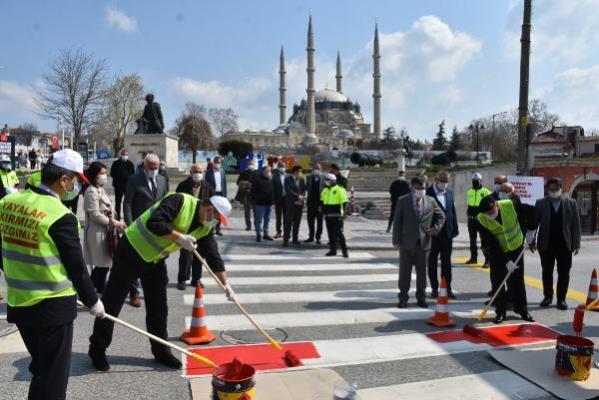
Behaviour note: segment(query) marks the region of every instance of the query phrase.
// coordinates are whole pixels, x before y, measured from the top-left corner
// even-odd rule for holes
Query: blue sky
[[[284,44],[288,63],[287,86],[288,111],[305,96],[305,50],[308,12],[312,10],[315,34],[317,89],[334,86],[334,65],[337,49],[341,52],[344,70],[344,93],[361,104],[367,121],[372,119],[372,70],[371,45],[375,18],[379,24],[382,46],[382,126],[406,127],[413,137],[432,138],[439,122],[444,118],[449,126],[464,126],[473,118],[489,115],[516,106],[518,96],[519,40],[522,9],[522,0],[489,1],[469,0],[375,1],[211,1],[98,1],[64,0],[54,2],[0,0],[0,67],[0,122],[14,126],[31,121],[44,130],[54,130],[55,122],[40,119],[35,113],[34,96],[45,68],[61,47],[80,46],[109,62],[111,75],[118,73],[140,73],[148,91],[154,92],[164,111],[169,129],[188,100],[209,106],[231,107],[239,114],[241,129],[274,128],[278,121],[277,69],[279,49]],[[531,69],[531,97],[539,97],[566,122],[592,128],[599,128],[599,110],[595,96],[599,87],[599,35],[592,31],[599,16],[599,0],[536,0],[533,18],[533,55]]]

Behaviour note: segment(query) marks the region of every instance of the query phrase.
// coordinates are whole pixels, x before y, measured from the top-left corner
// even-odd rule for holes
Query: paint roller
[[[284,351],[283,350],[282,346],[265,331],[249,314],[238,301],[234,300],[233,303],[250,322],[267,340],[270,344],[278,350]],[[194,249],[193,254],[196,258],[213,278],[226,294],[226,289],[224,285],[208,265],[204,258]],[[287,366],[293,367],[302,365],[300,358],[291,351],[287,350],[284,355],[284,359]]]
[[[196,354],[149,333],[139,328],[124,321],[109,314],[105,314],[105,318],[111,321],[143,335],[156,342],[173,349],[190,357],[205,365],[212,367],[218,367],[213,361],[198,354]],[[80,301],[76,301],[79,306],[85,307],[85,305]]]

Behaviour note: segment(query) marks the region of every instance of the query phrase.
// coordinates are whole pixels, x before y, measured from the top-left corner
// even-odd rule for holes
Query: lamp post
[[[485,128],[484,124],[477,122],[474,124],[469,125],[469,129],[475,133],[476,149],[476,160],[478,163],[479,159],[479,153],[480,149],[479,142],[479,129],[485,129]]]
[[[491,153],[493,157],[494,151],[494,146],[495,126],[495,117],[498,116],[503,115],[508,113],[507,111],[503,111],[503,112],[493,114],[492,117],[492,128],[491,147]]]

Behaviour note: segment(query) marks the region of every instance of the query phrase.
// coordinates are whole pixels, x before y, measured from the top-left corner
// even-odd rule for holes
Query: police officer
[[[26,183],[25,189],[36,187],[36,188],[40,186],[41,184],[41,171],[34,171],[27,180]],[[50,161],[51,160],[47,161],[50,162]]]
[[[19,180],[15,172],[12,168],[12,163],[10,158],[8,155],[2,154],[0,157],[0,199],[7,195],[18,191]]]
[[[53,163],[45,166],[41,174],[41,183],[39,187],[8,195],[0,201],[0,222],[2,262],[7,284],[7,320],[16,324],[32,359],[29,368],[32,374],[28,399],[65,399],[70,367],[73,332],[73,321],[77,315],[77,295],[89,309],[91,313],[99,318],[104,318],[104,308],[96,293],[87,271],[79,238],[79,223],[75,215],[62,204],[61,200],[70,198],[77,194],[81,186],[80,180],[87,181],[83,174],[83,159],[77,152],[68,149],[55,152]]]
[[[524,281],[524,255],[515,263],[522,251],[525,240],[520,221],[526,221],[526,211],[519,202],[514,202],[510,200],[495,200],[492,195],[483,198],[479,204],[480,212],[477,217],[481,238],[482,248],[488,256],[490,262],[492,286],[497,289],[509,271],[513,271],[507,282],[510,289],[508,293],[514,306],[514,312],[518,313],[524,321],[534,322],[533,318],[528,312],[525,286]],[[506,292],[503,284],[495,301],[496,316],[494,320],[496,324],[502,323],[506,317]]]
[[[329,173],[325,178],[325,187],[321,193],[321,210],[324,214],[329,240],[330,251],[325,256],[335,256],[337,253],[337,242],[341,246],[342,253],[345,258],[349,257],[346,243],[343,231],[343,222],[344,212],[347,201],[347,194],[345,189],[337,184],[337,177],[333,174]]]
[[[227,289],[227,298],[232,301],[236,298],[225,271],[214,236],[212,221],[215,216],[226,224],[226,217],[232,208],[227,199],[219,196],[199,199],[191,195],[183,193],[170,193],[148,209],[128,227],[119,242],[114,258],[110,276],[102,298],[108,314],[118,316],[133,282],[140,277],[144,291],[147,314],[146,321],[148,332],[166,340],[168,336],[167,329],[167,287],[168,279],[165,260],[168,255],[182,248],[189,251],[197,250],[205,259]],[[95,368],[102,371],[107,371],[111,368],[104,353],[111,342],[114,325],[111,321],[96,319],[90,340],[89,355]],[[155,342],[151,342],[152,352],[156,361],[176,370],[182,366],[180,360],[172,354],[169,348]]]
[[[491,194],[491,191],[482,185],[482,177],[480,173],[476,172],[472,176],[472,187],[467,192],[467,202],[468,230],[470,242],[470,259],[466,261],[466,264],[476,264],[478,255],[477,246],[477,239],[478,229],[477,216],[479,212],[479,205],[482,198]],[[487,261],[485,259],[485,267],[488,267]]]

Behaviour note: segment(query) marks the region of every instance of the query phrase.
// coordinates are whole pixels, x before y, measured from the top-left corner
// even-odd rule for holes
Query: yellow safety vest
[[[323,204],[323,208],[324,214],[329,217],[343,216],[344,212],[343,208],[343,204],[347,202],[347,194],[346,190],[342,187],[338,185],[335,185],[330,187],[325,187],[321,193],[321,200]]]
[[[495,220],[491,220],[482,213],[479,213],[477,217],[481,225],[491,232],[498,242],[502,251],[506,252],[515,250],[522,246],[524,241],[524,237],[518,221],[518,217],[513,204],[511,200],[499,200],[497,203],[501,217],[502,224],[500,224]]]
[[[7,288],[7,303],[12,307],[30,307],[46,299],[76,295],[76,292],[63,264],[55,243],[48,233],[52,224],[65,215],[72,212],[64,206],[60,200],[53,196],[41,195],[29,189],[23,192],[7,195],[0,202],[0,233],[2,237],[2,255]]]
[[[35,187],[39,187],[41,184],[41,171],[35,171],[37,172],[33,172],[27,180],[27,184],[30,186]]]
[[[147,210],[126,229],[125,234],[131,244],[143,260],[147,262],[156,262],[167,257],[170,254],[180,249],[178,244],[164,237],[153,234],[147,227],[147,223],[153,213],[164,199],[175,194],[175,193],[169,193],[162,199]],[[200,226],[192,232],[187,233],[194,220],[198,199],[188,194],[182,193],[177,194],[184,196],[184,202],[177,216],[170,224],[173,230],[181,233],[188,234],[198,239],[208,235],[213,226],[209,223]]]
[[[485,187],[482,187],[479,189],[470,188],[467,192],[467,204],[468,206],[477,207],[479,206],[481,199],[493,193],[490,190]]]
[[[0,170],[0,180],[4,188],[11,188],[19,184],[19,180],[17,176],[15,171],[8,171]]]

